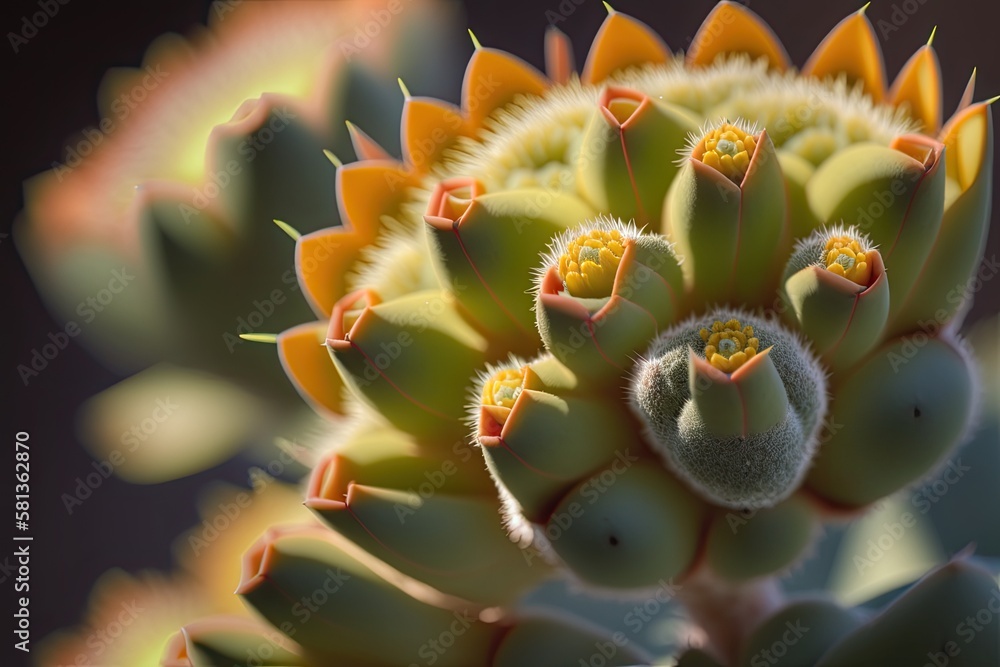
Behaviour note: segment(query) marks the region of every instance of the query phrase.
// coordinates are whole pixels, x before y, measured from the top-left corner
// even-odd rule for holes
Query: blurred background
[[[21,29],[23,17],[39,11],[38,0],[11,0],[4,5],[0,26],[6,36],[2,52],[5,100],[0,216],[0,268],[3,299],[2,379],[3,451],[0,466],[5,485],[12,484],[6,462],[13,462],[13,435],[20,430],[31,434],[32,602],[33,640],[79,620],[93,581],[113,565],[129,570],[170,567],[170,546],[176,536],[199,521],[195,506],[198,489],[210,480],[246,481],[248,462],[237,459],[199,474],[157,486],[131,485],[116,478],[106,479],[84,504],[69,514],[60,496],[72,492],[78,478],[93,471],[92,461],[76,439],[76,408],[87,398],[121,380],[73,341],[26,387],[16,369],[62,325],[51,317],[38,297],[9,234],[23,202],[21,183],[64,157],[68,137],[99,120],[95,99],[99,82],[109,66],[138,66],[148,44],[163,32],[187,33],[195,24],[204,23],[212,5],[206,0],[179,0],[157,3],[116,3],[68,0],[36,35],[15,49],[11,34]],[[1000,46],[995,34],[1000,5],[972,0],[880,0],[867,9],[883,47],[890,81],[909,56],[938,28],[934,44],[942,63],[945,118],[952,112],[974,67],[978,65],[977,100],[1000,94]],[[543,37],[547,24],[555,23],[574,40],[578,66],[583,63],[589,43],[606,13],[598,0],[505,0],[491,3],[470,0],[462,6],[466,22],[484,45],[509,50],[541,69],[543,65]],[[821,3],[757,0],[748,4],[776,30],[794,63],[801,66],[829,29],[861,4],[852,0]],[[685,49],[714,3],[710,0],[656,3],[619,0],[613,6],[650,24],[674,50]],[[966,326],[1000,310],[1000,289],[989,283],[978,295]],[[996,215],[985,257],[1000,254]],[[0,570],[4,604],[13,603],[10,576]],[[465,33],[454,35],[466,55],[473,49]],[[456,97],[461,83],[457,77],[450,85]],[[0,549],[0,563],[10,549]]]

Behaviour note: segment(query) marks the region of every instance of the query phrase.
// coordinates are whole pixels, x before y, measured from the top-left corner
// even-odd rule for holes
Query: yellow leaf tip
[[[467,30],[471,38],[475,49],[478,50],[482,48],[482,45],[474,33],[471,28]]]
[[[410,99],[411,95],[410,92],[401,78],[397,78],[397,81],[405,99]]]
[[[297,230],[287,223],[278,219],[274,219],[273,222],[283,231],[290,237],[296,241],[301,238],[302,234]]]
[[[926,45],[928,46],[932,46],[936,33],[938,26],[935,25],[932,30]]]
[[[606,9],[609,15],[614,13],[615,11],[613,7],[606,1],[602,1],[604,2],[602,3]]]
[[[322,151],[327,158],[335,167],[340,168],[344,165],[342,162],[331,150],[325,149]]]
[[[259,333],[246,333],[238,335],[240,338],[247,341],[254,342],[276,344],[277,340],[277,334]]]
[[[859,15],[865,15],[866,11],[871,4],[872,4],[870,0],[869,2],[864,5],[858,12]]]

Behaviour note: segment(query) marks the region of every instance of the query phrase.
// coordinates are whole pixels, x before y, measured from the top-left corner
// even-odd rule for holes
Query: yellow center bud
[[[871,279],[871,256],[872,250],[864,250],[859,241],[848,236],[835,236],[828,240],[825,247],[824,262],[828,270],[846,278],[862,286],[868,286]]]
[[[701,157],[702,162],[712,167],[736,183],[741,183],[747,172],[756,147],[756,138],[736,125],[724,121],[719,127],[708,132],[702,140],[703,150]]]
[[[520,369],[506,369],[497,372],[485,382],[482,397],[482,406],[494,406],[506,408],[512,408],[517,398],[522,393],[524,376]]]
[[[733,319],[725,323],[717,320],[710,329],[706,328],[700,329],[700,336],[706,344],[704,351],[705,357],[715,368],[727,373],[732,373],[758,353],[759,341],[754,335],[753,328],[749,326],[742,326],[738,320]]]
[[[558,272],[571,296],[583,298],[603,298],[611,295],[617,270],[624,252],[626,239],[618,229],[603,230],[595,229],[580,235],[568,244],[566,250],[559,258]]]

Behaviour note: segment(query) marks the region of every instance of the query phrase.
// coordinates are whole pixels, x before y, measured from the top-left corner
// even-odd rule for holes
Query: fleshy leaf
[[[866,6],[842,20],[819,45],[803,68],[803,75],[822,78],[846,75],[849,83],[861,81],[865,91],[877,102],[881,101],[885,94],[885,77],[882,51],[873,28],[865,13]]]
[[[237,386],[200,371],[159,364],[121,382],[91,399],[83,407],[82,431],[85,444],[109,475],[113,473],[133,483],[151,484],[172,480],[199,472],[229,458],[268,420],[260,402]]]
[[[770,67],[783,71],[789,67],[790,62],[784,47],[767,24],[750,9],[739,3],[724,0],[717,4],[703,22],[697,33],[687,54],[688,62],[694,65],[709,65],[720,55],[741,53],[749,55],[752,59],[766,58]]]
[[[648,64],[660,64],[666,62],[670,56],[669,48],[658,35],[643,23],[629,16],[613,10],[610,10],[591,46],[581,77],[584,83],[599,84],[616,71],[630,67]]]

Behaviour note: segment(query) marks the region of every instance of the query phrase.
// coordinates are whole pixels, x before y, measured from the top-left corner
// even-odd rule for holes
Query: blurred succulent
[[[184,438],[162,431],[144,434],[142,448],[115,471],[133,482],[154,482],[188,474],[223,460],[249,440],[269,445],[276,431],[286,435],[301,427],[288,420],[310,417],[275,367],[245,353],[239,334],[289,326],[306,318],[309,310],[299,295],[292,258],[276,249],[281,232],[270,221],[284,215],[305,232],[339,224],[334,167],[322,151],[349,154],[352,134],[344,120],[363,116],[372,135],[398,152],[399,99],[396,78],[400,74],[443,95],[453,91],[445,72],[457,74],[453,7],[425,0],[407,3],[405,21],[381,2],[354,0],[347,2],[221,2],[211,5],[209,25],[188,37],[163,35],[148,50],[141,67],[112,69],[102,83],[99,98],[100,123],[71,140],[61,161],[25,184],[25,209],[14,237],[29,269],[55,315],[108,366],[132,373],[159,362],[168,362],[130,379],[128,389],[107,394],[85,411],[84,440],[99,459],[122,447],[119,436],[147,417],[153,403],[129,399],[133,388],[141,386],[184,407],[170,421],[183,424]],[[39,357],[17,369],[27,385],[45,368],[46,359]],[[223,413],[227,430],[211,425],[213,413]]]
[[[758,665],[783,651],[801,665],[879,665],[958,649],[966,665],[996,664],[998,623],[984,623],[967,643],[960,624],[997,600],[997,581],[961,554],[876,615],[816,599],[785,606],[776,578],[803,561],[824,521],[860,515],[874,503],[931,475],[969,434],[976,416],[977,366],[956,332],[967,297],[960,289],[978,268],[989,222],[993,138],[989,103],[973,103],[971,83],[957,112],[942,128],[939,64],[929,43],[914,55],[887,91],[879,45],[863,9],[838,24],[799,73],[762,20],[741,5],[722,1],[709,15],[685,55],[674,55],[648,27],[610,8],[579,76],[574,73],[569,39],[553,28],[546,37],[546,73],[475,40],[458,107],[403,90],[401,161],[355,130],[357,161],[336,167],[337,199],[344,225],[303,234],[282,222],[295,244],[299,282],[320,321],[249,339],[275,341],[285,372],[311,405],[350,412],[313,465],[305,502],[330,529],[275,528],[248,550],[238,594],[296,645],[270,664],[459,665],[623,665],[658,661],[632,636],[531,609],[525,597],[559,579],[601,600],[680,601],[689,614],[688,637],[702,645],[678,658],[685,665]],[[230,664],[262,641],[258,634],[194,624],[171,647],[167,664]]]
[[[176,540],[174,554],[179,568],[169,575],[152,572],[131,576],[118,569],[110,570],[96,582],[82,623],[71,631],[61,631],[45,638],[37,653],[37,664],[47,667],[127,667],[152,667],[158,665],[177,634],[177,628],[196,617],[209,620],[199,622],[198,627],[221,627],[267,635],[269,627],[251,616],[233,593],[239,582],[239,568],[233,566],[259,534],[275,523],[317,524],[304,507],[297,488],[274,479],[256,468],[252,485],[246,488],[220,484],[208,489],[199,502],[201,522]],[[274,646],[294,646],[277,633],[271,631]],[[267,651],[271,644],[266,642],[262,650]]]
[[[182,577],[169,577],[151,572],[129,575],[120,570],[111,570],[103,575],[94,585],[84,620],[80,626],[71,631],[60,631],[51,635],[34,651],[37,665],[50,667],[112,665],[132,665],[147,666],[159,664],[171,628],[189,622],[192,616],[201,617],[212,615],[216,610],[199,594],[198,586]]]

